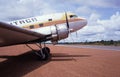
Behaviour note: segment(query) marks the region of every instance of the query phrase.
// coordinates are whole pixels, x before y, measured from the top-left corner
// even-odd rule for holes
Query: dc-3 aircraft
[[[85,18],[77,17],[74,13],[68,12],[64,12],[66,13],[58,13],[46,15],[40,16],[24,19],[14,21],[10,22],[0,22],[0,47],[5,46],[15,45],[20,44],[26,44],[29,48],[33,48],[28,45],[28,44],[35,43],[40,49],[39,51],[35,51],[35,52],[39,57],[42,60],[47,60],[49,58],[50,54],[50,50],[45,44],[43,48],[41,44],[43,42],[50,41],[54,44],[58,44],[57,43],[59,40],[67,38],[69,35],[69,33],[75,32],[83,27],[87,24],[87,20]]]

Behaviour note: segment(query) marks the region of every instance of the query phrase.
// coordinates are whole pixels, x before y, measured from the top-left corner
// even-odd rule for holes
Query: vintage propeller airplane
[[[54,44],[58,44],[57,43],[59,40],[67,38],[69,35],[69,33],[75,32],[83,27],[87,24],[87,20],[85,18],[81,18],[74,14],[75,13],[68,12],[64,12],[66,13],[58,13],[46,15],[40,16],[24,19],[14,21],[10,22],[0,22],[0,46],[7,46],[21,44],[26,44],[30,49],[31,47],[27,44],[35,43],[40,49],[39,51],[35,51],[35,52],[39,57],[42,60],[47,60],[49,58],[50,54],[50,49],[44,45],[44,47],[42,47],[41,43],[43,42],[50,41]]]

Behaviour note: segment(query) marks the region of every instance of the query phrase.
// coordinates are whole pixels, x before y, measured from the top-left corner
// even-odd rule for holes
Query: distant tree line
[[[83,42],[59,42],[59,44],[78,44],[91,45],[109,45],[120,46],[120,40],[116,41],[112,40],[107,41],[103,40],[99,41],[95,41],[91,42],[87,41]]]

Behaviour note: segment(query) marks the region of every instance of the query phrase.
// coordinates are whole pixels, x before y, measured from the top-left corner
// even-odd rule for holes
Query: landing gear
[[[35,53],[38,57],[39,60],[48,60],[49,59],[51,55],[50,54],[50,49],[49,48],[45,46],[45,43],[43,49],[41,44],[36,44],[36,46],[37,46],[41,49],[37,51],[35,50],[31,47],[27,44],[26,45],[26,46],[33,50],[34,51],[36,52]]]
[[[48,60],[50,57],[50,49],[47,47],[45,47],[40,50],[36,52],[35,52],[40,60]]]

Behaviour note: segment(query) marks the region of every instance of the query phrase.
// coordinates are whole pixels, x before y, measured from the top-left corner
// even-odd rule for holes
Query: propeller
[[[76,39],[78,36],[78,32],[76,32]]]
[[[67,28],[70,34],[69,27],[69,23],[67,13],[65,12],[66,21],[67,27]]]
[[[70,37],[71,35],[70,30],[70,28],[68,18],[67,13],[65,12],[66,24],[68,30],[68,34],[70,34]],[[71,36],[71,40],[72,38],[73,43],[74,41],[72,37]]]
[[[70,27],[68,17],[66,11],[65,13],[66,23],[68,31],[69,36],[70,35],[72,42],[74,42],[74,40],[71,33],[70,32]],[[77,34],[76,33],[76,35],[77,35]]]

